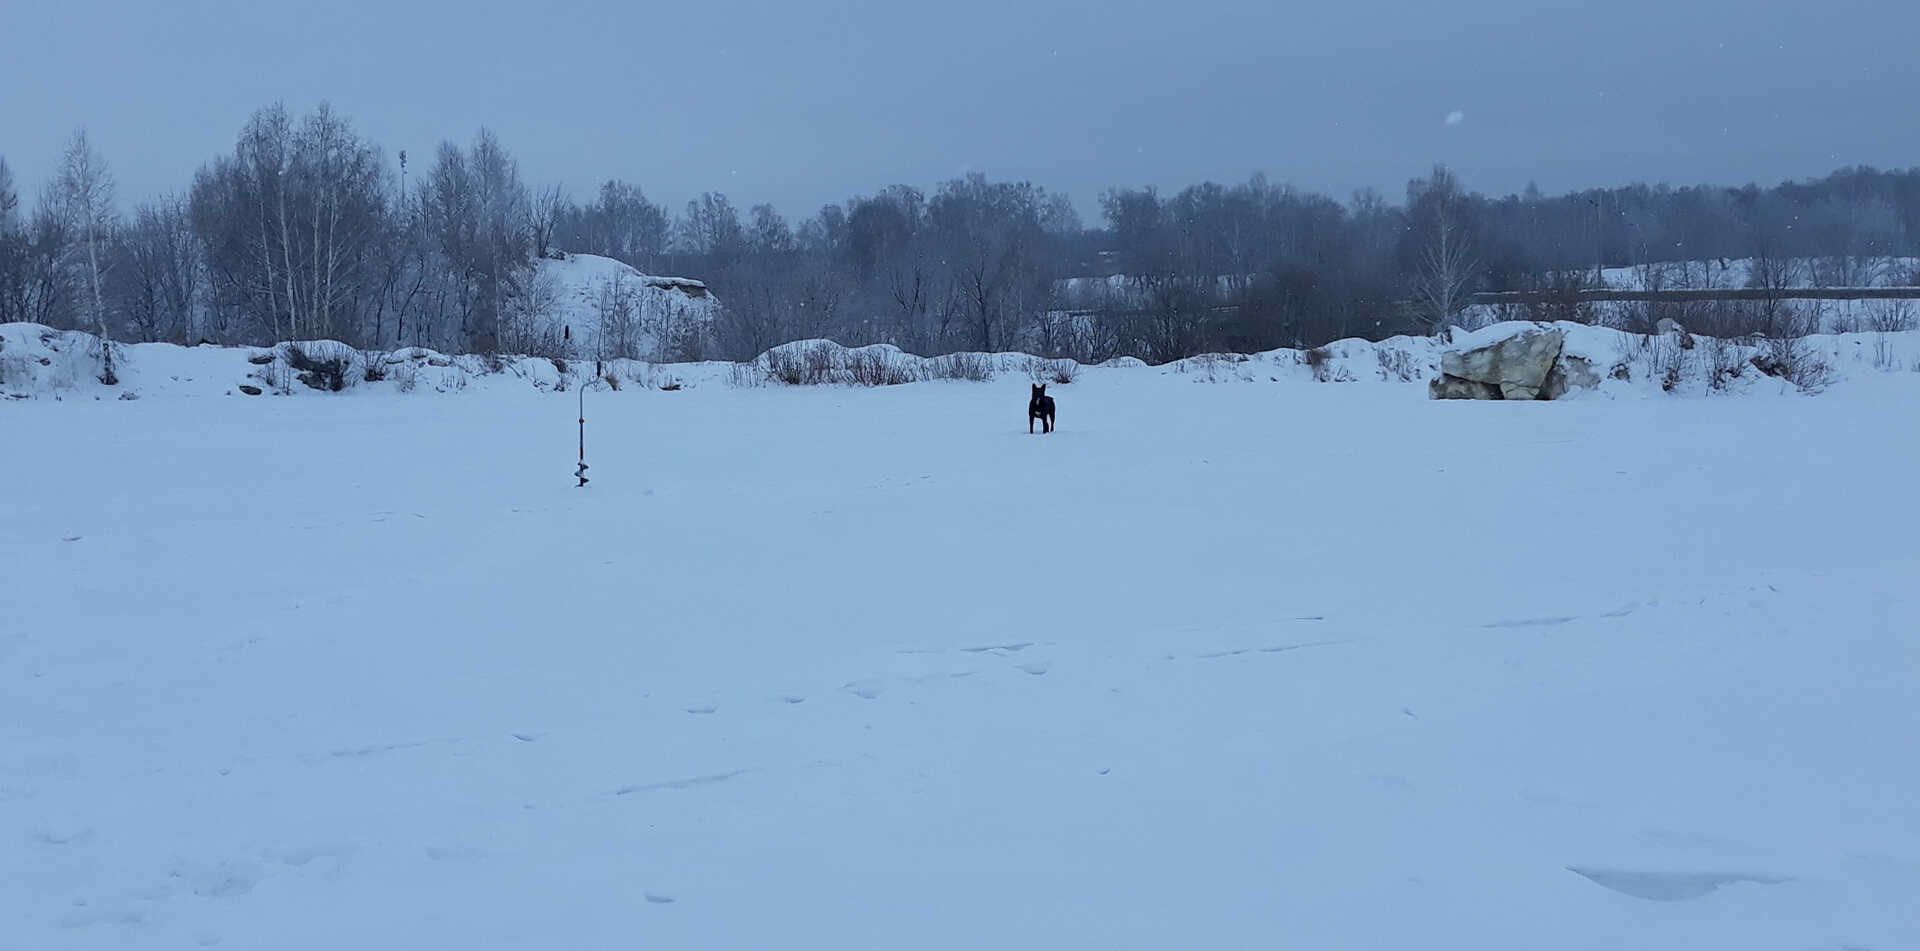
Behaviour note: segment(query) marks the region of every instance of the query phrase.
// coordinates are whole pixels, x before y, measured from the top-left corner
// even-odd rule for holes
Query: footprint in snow
[[[92,831],[89,827],[61,825],[38,828],[32,834],[32,839],[41,845],[62,846],[82,841],[89,837]]]
[[[535,742],[544,737],[545,733],[541,732],[514,732],[509,734],[515,740],[528,743]]]
[[[1030,675],[1038,676],[1046,674],[1050,669],[1051,665],[1049,661],[1036,661],[1016,665],[1016,669],[1020,670]]]
[[[805,702],[806,697],[798,695],[781,695],[777,699],[786,704],[793,705]]]
[[[95,909],[87,907],[83,900],[75,900],[74,910],[64,913],[55,920],[62,929],[74,930],[97,925],[112,925],[130,927],[140,926],[147,923],[146,913],[137,909]]]
[[[1557,626],[1566,624],[1579,619],[1573,616],[1552,616],[1498,621],[1484,624],[1483,627],[1492,629],[1505,628],[1520,628]]]
[[[841,688],[863,699],[872,700],[882,695],[885,689],[884,685],[879,679],[868,678],[848,683]]]
[[[671,896],[646,890],[643,894],[646,901],[653,904],[671,904],[676,902],[675,898]]]
[[[181,870],[193,894],[205,898],[223,899],[240,897],[249,894],[263,878],[264,873],[256,864],[245,860],[224,860],[214,864],[189,870]]]
[[[308,847],[296,847],[294,848],[279,848],[263,850],[259,853],[261,858],[291,867],[302,867],[322,856],[334,854],[327,850]]]
[[[622,797],[637,793],[662,790],[680,790],[722,783],[757,770],[751,767],[685,778],[624,786],[612,791],[612,795]]]
[[[1672,902],[1702,898],[1727,885],[1744,883],[1775,885],[1790,881],[1783,877],[1737,873],[1660,872],[1569,866],[1568,870],[1614,892],[1643,900]]]
[[[1317,641],[1289,644],[1275,645],[1258,648],[1260,653],[1278,653],[1320,646],[1332,646],[1350,643],[1346,641],[1332,640],[1334,641]]]
[[[711,714],[717,712],[717,704],[711,703],[692,705],[684,708],[685,712],[692,714]]]

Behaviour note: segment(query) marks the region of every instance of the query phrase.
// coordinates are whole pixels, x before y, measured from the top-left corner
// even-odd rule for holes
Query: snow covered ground
[[[1536,403],[1429,402],[1420,383],[1305,384],[1226,359],[1167,368],[1090,369],[1058,386],[1059,432],[1027,436],[1024,377],[877,388],[696,386],[587,394],[589,488],[571,488],[576,394],[479,383],[456,395],[372,385],[296,399],[222,397],[234,381],[182,384],[149,358],[140,400],[116,402],[79,383],[61,398],[0,402],[7,491],[0,529],[0,950],[154,948],[1210,948],[1899,949],[1920,947],[1919,607],[1920,373],[1864,373],[1815,397],[1779,392]]]
[[[1716,258],[1686,261],[1663,261],[1624,267],[1609,267],[1602,270],[1603,285],[1610,288],[1644,290],[1655,280],[1664,288],[1696,287],[1735,288],[1753,285],[1754,258]],[[1865,286],[1900,286],[1909,283],[1920,268],[1920,258],[1887,256],[1837,262],[1830,258],[1793,258],[1780,265],[1783,287],[1811,287],[1839,284]]]
[[[826,341],[795,341],[742,366],[718,361],[665,364],[626,359],[605,361],[596,380],[593,360],[443,354],[422,348],[360,352],[334,341],[309,341],[266,348],[135,344],[114,344],[117,383],[102,386],[100,340],[90,334],[25,323],[0,324],[0,400],[115,400],[302,396],[341,399],[402,395],[425,397],[501,391],[548,393],[573,391],[584,382],[603,391],[617,383],[622,393],[773,383],[782,377],[776,363],[803,372],[823,358],[840,379],[880,376],[918,379],[970,377],[954,370],[957,359],[1001,375],[1050,379],[1057,365],[1078,366],[1017,353],[963,354],[924,359],[884,344],[851,349]],[[1420,383],[1436,374],[1445,350],[1480,346],[1543,325],[1508,321],[1455,334],[1450,344],[1428,337],[1398,336],[1379,341],[1347,338],[1310,351],[1282,349],[1256,354],[1207,354],[1153,367],[1124,356],[1084,371],[1099,374],[1157,375],[1204,383]],[[1595,393],[1604,398],[1662,398],[1668,395],[1778,393],[1793,387],[1751,369],[1749,359],[1774,345],[1754,340],[1723,342],[1696,335],[1685,348],[1677,337],[1635,335],[1601,327],[1560,321],[1569,353],[1583,357],[1604,377]],[[1920,369],[1920,331],[1812,335],[1798,340],[1792,349],[1823,369],[1816,391],[1832,384],[1860,390],[1903,389]],[[337,380],[301,370],[317,361],[340,362]],[[854,363],[865,363],[866,374],[852,373]]]

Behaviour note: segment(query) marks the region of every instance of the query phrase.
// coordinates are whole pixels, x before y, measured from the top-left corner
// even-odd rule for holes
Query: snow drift
[[[118,386],[99,383],[100,341],[92,334],[21,323],[0,325],[0,396],[12,399],[136,399],[152,397],[273,395],[369,392],[450,393],[503,387],[565,392],[580,384],[672,389],[720,385],[826,384],[881,385],[938,380],[984,381],[1013,374],[1040,382],[1070,382],[1083,374],[1146,373],[1212,383],[1344,383],[1423,384],[1440,377],[1445,353],[1482,347],[1546,328],[1563,337],[1562,353],[1592,372],[1569,394],[1608,397],[1745,392],[1757,388],[1818,390],[1835,385],[1867,385],[1890,372],[1920,372],[1920,332],[1815,335],[1788,341],[1727,341],[1693,335],[1640,335],[1580,324],[1508,322],[1454,335],[1452,342],[1406,335],[1379,341],[1348,339],[1305,350],[1282,349],[1255,354],[1207,354],[1155,367],[1124,357],[1094,367],[1018,353],[962,353],[920,358],[887,344],[850,348],[825,340],[796,341],[776,348],[748,363],[605,360],[596,378],[593,358],[451,355],[422,348],[361,352],[336,341],[299,341],[264,348],[115,343]],[[313,364],[339,363],[316,372]]]

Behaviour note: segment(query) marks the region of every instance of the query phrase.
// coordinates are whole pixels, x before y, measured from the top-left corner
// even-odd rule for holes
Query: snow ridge
[[[1584,357],[1606,376],[1596,393],[1606,396],[1739,392],[1777,386],[1770,376],[1743,370],[1727,375],[1767,348],[1762,341],[1633,334],[1584,324],[1507,322],[1455,333],[1451,343],[1428,337],[1397,336],[1376,342],[1353,338],[1306,350],[1284,348],[1255,354],[1206,354],[1155,367],[1126,356],[1088,367],[1022,353],[964,353],[922,358],[885,343],[851,349],[823,339],[784,344],[745,364],[711,361],[664,363],[622,358],[596,362],[588,358],[452,355],[424,348],[362,352],[337,341],[295,341],[264,348],[115,343],[118,386],[104,386],[97,380],[101,341],[92,334],[27,323],[0,324],[0,399],[122,399],[303,394],[458,393],[474,389],[530,389],[537,392],[567,392],[583,384],[602,389],[671,391],[704,386],[761,386],[787,382],[881,384],[1026,377],[1038,382],[1070,380],[1088,373],[1152,373],[1211,383],[1328,383],[1421,384],[1436,374],[1443,351],[1480,346],[1538,326],[1555,326],[1566,333],[1566,354]],[[1810,335],[1796,341],[1800,350],[1826,365],[1830,385],[1867,384],[1890,373],[1920,372],[1920,331]],[[301,367],[339,360],[337,390],[333,378]],[[819,374],[795,374],[795,365],[818,362]]]

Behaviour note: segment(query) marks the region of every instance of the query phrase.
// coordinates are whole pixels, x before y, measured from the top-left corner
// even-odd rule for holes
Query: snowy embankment
[[[569,392],[584,382],[599,389],[682,389],[788,383],[890,384],[947,379],[982,381],[1011,375],[1056,382],[1112,373],[1166,375],[1202,382],[1283,383],[1423,383],[1437,374],[1443,352],[1479,346],[1544,325],[1564,331],[1567,355],[1578,355],[1604,377],[1588,391],[1607,396],[1778,390],[1787,384],[1753,368],[1753,358],[1769,356],[1774,345],[1763,341],[1721,341],[1699,336],[1648,336],[1565,322],[1549,325],[1511,322],[1455,334],[1452,341],[1403,336],[1375,342],[1351,338],[1313,349],[1199,356],[1156,367],[1125,357],[1090,367],[1014,353],[964,353],[924,359],[884,344],[850,349],[825,340],[784,344],[748,364],[603,361],[596,379],[593,361],[507,356],[448,355],[421,348],[363,352],[334,341],[307,341],[266,348],[115,344],[117,386],[99,384],[100,342],[94,335],[22,323],[0,325],[0,397],[15,399],[106,399],[354,393],[457,393],[473,389]],[[1877,386],[1885,375],[1920,372],[1920,330],[1899,333],[1829,334],[1799,338],[1793,352],[1819,369],[1808,389],[1855,384]]]
[[[517,356],[450,355],[424,348],[361,351],[336,341],[298,341],[267,347],[182,346],[171,344],[114,344],[117,385],[100,384],[100,338],[84,332],[54,330],[37,324],[0,324],[0,397],[11,399],[119,399],[312,395],[445,394],[473,390],[570,391],[585,380],[600,388],[671,388],[720,382],[732,377],[731,363],[660,364],[626,359],[599,362],[601,377],[595,381],[596,361]]]
[[[586,254],[566,254],[562,257],[538,259],[532,294],[539,306],[517,326],[505,328],[502,338],[523,341],[533,353],[591,360],[596,356],[667,360],[682,352],[698,350],[697,341],[708,334],[720,304],[702,281],[650,275],[615,259]]]
[[[53,400],[0,403],[9,497],[0,528],[0,950],[195,948],[1188,948],[1890,949],[1920,947],[1919,706],[1919,446],[1920,374],[1858,371],[1817,398],[1585,399],[1562,404],[1434,402],[1415,384],[1376,385],[1384,351],[1427,369],[1431,350],[1336,345],[1319,366],[1355,385],[1265,385],[1321,372],[1282,355],[1087,371],[1057,394],[1060,430],[1027,436],[1025,379],[880,387],[729,387],[727,366],[682,393],[588,401],[589,488],[571,487],[577,428],[572,401],[478,368],[460,399],[419,398],[462,363],[426,357],[412,397],[385,380],[301,399],[217,398],[248,377],[247,351],[128,348],[125,388],[99,388],[82,372]],[[16,325],[0,358],[24,354]]]

